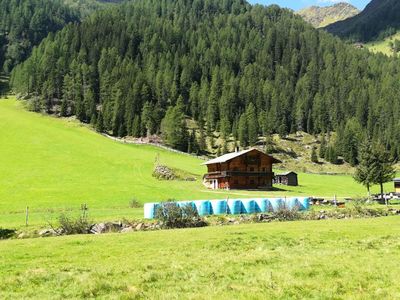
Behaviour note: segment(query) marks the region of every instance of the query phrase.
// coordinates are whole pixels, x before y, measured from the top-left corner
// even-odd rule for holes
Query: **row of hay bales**
[[[175,203],[179,206],[190,205],[195,208],[200,216],[215,215],[221,215],[230,214],[234,215],[239,214],[247,214],[275,212],[283,208],[293,209],[296,208],[301,211],[309,210],[310,204],[310,198],[304,197],[294,197],[292,198],[268,198],[246,199],[210,200],[184,201],[178,202]],[[147,219],[154,219],[158,206],[159,208],[160,203],[146,203],[144,206],[144,217]]]

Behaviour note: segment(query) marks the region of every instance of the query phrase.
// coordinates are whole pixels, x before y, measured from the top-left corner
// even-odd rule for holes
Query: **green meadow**
[[[397,33],[383,40],[370,42],[365,45],[369,50],[375,53],[382,53],[388,56],[393,56],[394,54],[390,46],[390,42],[394,42],[396,39],[400,39],[400,32]]]
[[[388,218],[349,220],[294,222],[212,227],[197,229],[169,230],[128,234],[109,234],[98,236],[70,236],[54,238],[23,240],[9,240],[0,242],[0,299],[7,299],[187,299],[400,299],[398,283],[400,272],[398,265],[400,257],[400,217]]]
[[[86,203],[89,208],[90,217],[97,220],[114,220],[122,218],[142,218],[142,208],[130,208],[129,202],[134,198],[141,203],[154,202],[170,199],[184,200],[245,197],[281,197],[288,196],[351,197],[365,195],[366,191],[348,175],[331,175],[299,174],[300,187],[290,187],[278,186],[279,190],[271,192],[229,191],[209,191],[201,183],[202,176],[206,171],[201,159],[151,146],[124,144],[109,139],[92,131],[89,127],[70,119],[60,119],[26,111],[23,102],[11,98],[0,100],[0,226],[18,228],[25,224],[25,208],[29,207],[29,224],[36,226],[42,225],[55,218],[62,212],[78,211],[81,204]],[[178,181],[159,181],[151,176],[155,160],[158,154],[162,163],[194,175],[198,180],[194,182]],[[388,184],[385,189],[392,190],[392,184]]]

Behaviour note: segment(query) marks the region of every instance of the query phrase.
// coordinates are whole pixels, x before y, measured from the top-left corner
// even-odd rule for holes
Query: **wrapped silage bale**
[[[242,213],[247,214],[252,214],[256,212],[255,201],[254,199],[242,199]]]
[[[178,206],[181,208],[187,206],[195,207],[193,201],[179,201],[181,202],[177,202]]]
[[[220,215],[227,214],[228,209],[227,206],[227,201],[225,200],[212,200],[210,201],[211,207],[211,214],[216,215]]]
[[[293,197],[291,198],[286,198],[285,201],[285,208],[292,210],[293,209],[298,208],[299,210],[299,204],[297,198],[293,198]]]
[[[228,213],[231,214],[241,214],[242,210],[242,201],[238,199],[231,199],[227,201],[228,209]]]
[[[302,197],[304,198],[298,198],[298,201],[300,205],[300,210],[309,210],[310,208],[310,198],[306,197]]]
[[[271,210],[274,212],[276,212],[283,208],[285,205],[284,201],[280,198],[271,198],[269,199],[271,206]]]
[[[270,203],[269,199],[263,198],[258,198],[260,199],[255,199],[256,205],[256,212],[258,213],[262,213],[269,212],[270,210]]]
[[[206,200],[201,200],[199,201],[195,201],[193,202],[197,211],[200,216],[204,216],[212,214],[211,213],[211,206],[210,201]]]
[[[153,219],[155,218],[156,210],[158,206],[158,203],[145,203],[144,206],[144,218],[147,219]]]

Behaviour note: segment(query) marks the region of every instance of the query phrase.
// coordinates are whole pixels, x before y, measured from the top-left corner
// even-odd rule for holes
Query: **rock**
[[[106,230],[106,224],[104,223],[100,223],[98,224],[94,224],[90,229],[90,233],[95,234],[100,234],[105,232]]]
[[[57,232],[55,230],[51,229],[45,229],[40,231],[38,232],[40,233],[38,233],[40,237],[45,237],[56,236],[57,234]]]
[[[29,234],[25,232],[20,232],[22,233],[19,233],[17,237],[18,239],[22,239],[29,238]]]
[[[134,231],[135,230],[131,227],[126,227],[122,229],[121,232],[122,233],[129,233]]]
[[[143,223],[139,223],[135,228],[136,231],[138,231],[142,230],[143,226]]]
[[[153,173],[153,177],[156,177],[157,179],[166,180],[173,180],[177,179],[177,177],[174,171],[166,166],[161,165],[157,165],[154,170]]]

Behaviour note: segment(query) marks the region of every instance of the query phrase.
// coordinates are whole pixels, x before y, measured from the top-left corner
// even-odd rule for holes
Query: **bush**
[[[88,219],[86,215],[83,215],[76,218],[72,218],[66,215],[67,214],[61,214],[58,220],[60,227],[56,231],[60,233],[61,234],[69,235],[76,234],[85,234],[89,233],[90,228],[91,224]]]
[[[168,201],[160,204],[156,211],[156,218],[160,220],[163,228],[179,228],[200,227],[207,226],[206,222],[199,216],[197,211],[192,205],[188,204],[181,207],[175,202]]]
[[[290,208],[284,205],[283,205],[276,211],[272,213],[273,220],[274,219],[280,221],[290,221],[301,220],[303,217],[301,213],[299,211],[298,207]]]
[[[16,232],[15,230],[10,229],[6,229],[0,228],[0,240],[8,239],[14,236]]]
[[[142,206],[139,201],[135,198],[134,197],[131,201],[130,199],[129,206],[131,208],[141,208]]]

